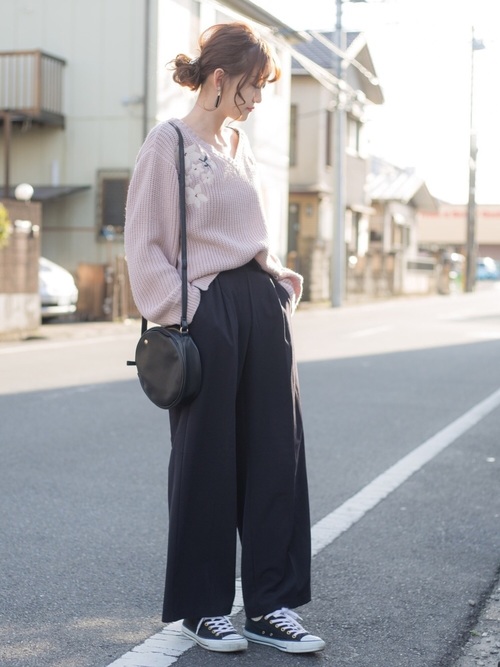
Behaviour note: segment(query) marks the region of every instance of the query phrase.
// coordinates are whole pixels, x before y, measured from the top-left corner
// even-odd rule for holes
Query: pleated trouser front
[[[192,404],[170,410],[172,448],[169,467],[169,533],[163,621],[229,614],[233,603],[235,588],[237,529],[241,540],[241,575],[245,610],[248,616],[257,616],[284,607],[295,608],[310,601],[310,522],[303,433],[296,368],[291,340],[289,296],[284,288],[253,261],[243,267],[220,273],[203,294],[190,331],[200,350],[203,372],[202,390]]]

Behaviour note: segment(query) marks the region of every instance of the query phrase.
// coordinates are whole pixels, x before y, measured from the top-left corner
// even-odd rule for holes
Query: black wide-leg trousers
[[[253,261],[241,268],[220,273],[203,294],[190,331],[200,350],[203,372],[202,391],[191,404],[170,410],[172,448],[169,467],[169,533],[163,621],[230,614],[235,594],[236,533],[238,529],[241,542],[241,576],[246,616],[259,616],[283,607],[295,608],[310,601],[310,523],[303,433],[296,368],[291,340],[289,295],[283,287]]]

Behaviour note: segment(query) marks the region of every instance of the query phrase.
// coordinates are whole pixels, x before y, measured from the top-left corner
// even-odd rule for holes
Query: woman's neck
[[[215,110],[210,112],[204,108],[199,106],[200,102],[199,100],[191,111],[182,119],[184,123],[190,127],[201,139],[214,146],[218,151],[234,157],[235,150],[237,145],[237,133],[224,125],[226,118]]]

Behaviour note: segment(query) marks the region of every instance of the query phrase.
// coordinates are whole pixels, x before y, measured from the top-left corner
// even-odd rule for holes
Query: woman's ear
[[[222,87],[223,81],[225,74],[224,70],[222,68],[218,68],[214,71],[213,76],[213,82],[216,89],[221,89]]]

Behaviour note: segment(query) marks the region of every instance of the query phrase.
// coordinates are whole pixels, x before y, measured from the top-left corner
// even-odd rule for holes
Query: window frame
[[[100,169],[97,173],[96,221],[96,231],[99,239],[108,240],[123,239],[125,221],[125,210],[127,194],[131,175],[130,169]],[[118,196],[109,189],[112,184],[116,186],[117,182],[121,187],[121,191]]]

